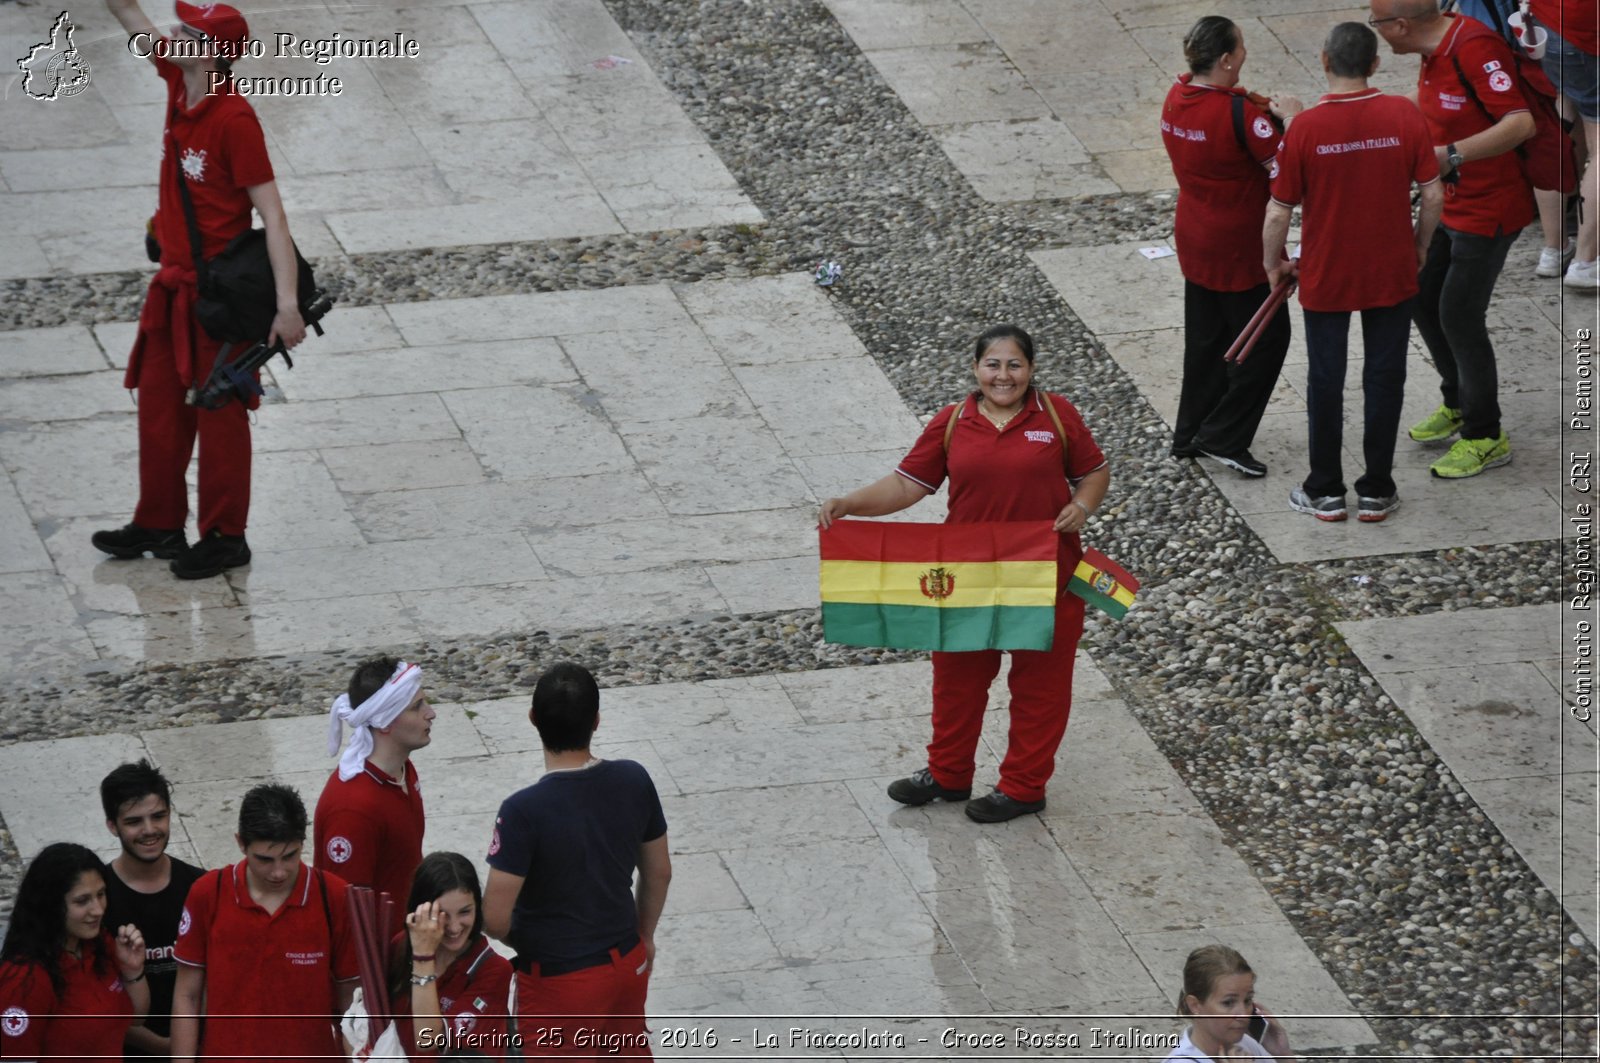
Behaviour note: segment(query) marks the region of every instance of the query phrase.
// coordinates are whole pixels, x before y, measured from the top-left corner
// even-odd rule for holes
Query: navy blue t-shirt
[[[631,886],[640,845],[665,835],[667,827],[657,792],[645,768],[631,760],[607,760],[586,769],[550,773],[502,802],[487,859],[491,867],[525,879],[513,909],[509,942],[521,960],[543,963],[575,959],[603,951],[637,931],[637,913]]]

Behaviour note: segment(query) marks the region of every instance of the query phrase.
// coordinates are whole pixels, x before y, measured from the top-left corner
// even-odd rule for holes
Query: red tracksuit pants
[[[176,372],[171,331],[146,331],[137,374],[140,496],[132,521],[143,527],[163,530],[184,528],[188,514],[186,472],[199,437],[198,528],[201,538],[213,529],[230,536],[243,536],[248,518],[252,458],[248,412],[243,403],[233,400],[219,410],[205,410],[185,404],[187,390]],[[197,380],[205,381],[219,346],[195,325]]]
[[[612,948],[611,963],[551,977],[517,971],[514,982],[512,1008],[524,1058],[556,1056],[578,1059],[653,1058],[644,1017],[650,969],[642,942],[624,955]]]
[[[1043,800],[1070,712],[1075,653],[1084,627],[1084,601],[1073,594],[1058,595],[1053,644],[1049,651],[1012,651],[1008,683],[1011,696],[1007,750],[1000,768],[999,790],[1019,802]],[[933,737],[927,748],[929,769],[939,785],[953,789],[970,789],[974,776],[976,748],[981,736],[990,687],[999,670],[1001,650],[933,653]]]

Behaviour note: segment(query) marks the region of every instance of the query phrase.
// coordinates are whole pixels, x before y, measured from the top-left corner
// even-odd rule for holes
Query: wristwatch
[[[1455,144],[1451,143],[1446,146],[1447,156],[1447,160],[1450,164],[1452,171],[1458,170],[1464,161],[1463,157],[1459,152]]]

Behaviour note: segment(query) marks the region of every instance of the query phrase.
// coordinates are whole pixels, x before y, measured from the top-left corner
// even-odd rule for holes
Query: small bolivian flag
[[[965,524],[885,523],[842,519],[820,533],[822,615],[825,641],[844,645],[949,651],[996,649],[1049,650],[1053,640],[1057,576],[1058,537],[1050,521]]]
[[[1086,549],[1068,585],[1068,590],[1083,599],[1087,604],[1099,609],[1116,620],[1122,618],[1134,602],[1141,583],[1098,550]]]

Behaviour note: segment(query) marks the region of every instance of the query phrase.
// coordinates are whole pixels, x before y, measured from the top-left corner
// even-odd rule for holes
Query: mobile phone
[[[1267,1031],[1269,1024],[1265,1016],[1257,1009],[1253,1009],[1252,1015],[1249,1021],[1247,1032],[1251,1038],[1260,1043]]]

